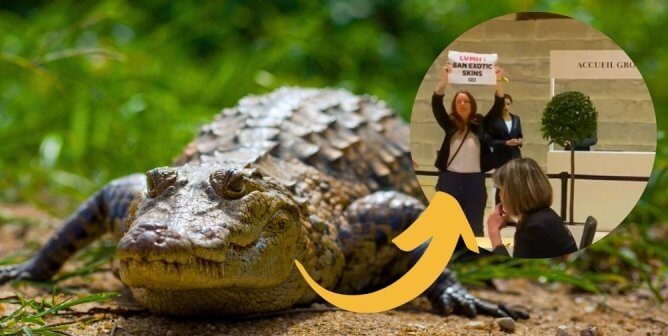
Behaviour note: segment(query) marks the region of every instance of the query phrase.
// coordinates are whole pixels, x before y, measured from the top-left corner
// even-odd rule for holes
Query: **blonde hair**
[[[520,226],[525,216],[533,211],[545,208],[550,207],[552,203],[552,189],[547,177],[536,162],[532,159],[528,158],[518,158],[510,161],[496,170],[493,176],[494,184],[502,190],[501,199],[505,212],[512,216],[518,217]]]

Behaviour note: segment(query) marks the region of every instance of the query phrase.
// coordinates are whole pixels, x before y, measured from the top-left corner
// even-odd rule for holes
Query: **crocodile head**
[[[127,231],[118,244],[117,253],[120,263],[120,276],[122,281],[133,289],[146,289],[158,292],[191,290],[204,290],[214,288],[266,288],[277,286],[286,281],[293,269],[293,261],[299,252],[297,248],[300,235],[302,216],[300,208],[283,185],[270,178],[264,177],[255,169],[240,169],[201,165],[186,166],[154,169],[147,173],[147,190],[137,195],[130,208]]]

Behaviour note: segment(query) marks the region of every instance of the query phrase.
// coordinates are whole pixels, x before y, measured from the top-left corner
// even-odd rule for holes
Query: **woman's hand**
[[[505,72],[504,72],[503,68],[502,68],[497,65],[495,65],[495,69],[496,81],[497,85],[496,86],[496,95],[499,97],[503,97],[504,93],[503,86],[503,80]]]
[[[493,249],[502,244],[500,232],[506,225],[506,221],[504,218],[506,214],[503,208],[502,204],[498,204],[496,207],[494,212],[488,217],[487,222],[487,228],[491,243]]]
[[[505,142],[507,146],[512,147],[514,147],[521,146],[523,142],[524,141],[520,138],[514,138],[510,139]]]
[[[442,67],[441,77],[439,82],[434,92],[439,95],[444,95],[445,91],[449,85],[449,76],[452,71],[452,65],[450,62],[446,62],[446,65]]]
[[[503,68],[499,67],[500,66],[495,66],[495,69],[496,81],[499,82],[503,81],[504,76],[504,72]]]
[[[448,82],[449,80],[449,76],[452,72],[452,63],[449,61],[447,61],[445,65],[442,68],[442,70],[441,81],[445,81]]]

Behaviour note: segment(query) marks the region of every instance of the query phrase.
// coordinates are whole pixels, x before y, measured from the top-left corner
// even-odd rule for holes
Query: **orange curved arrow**
[[[478,253],[478,246],[471,228],[458,202],[451,196],[442,192],[437,192],[429,205],[412,225],[393,240],[394,244],[404,251],[410,251],[416,248],[429,239],[431,240],[423,255],[411,269],[393,284],[372,293],[356,295],[348,295],[336,293],[325,289],[312,279],[301,263],[295,259],[296,266],[311,288],[324,299],[335,306],[350,311],[364,313],[380,312],[398,307],[415,298],[425,291],[436,280],[448,263],[453,253],[460,234],[469,250]]]

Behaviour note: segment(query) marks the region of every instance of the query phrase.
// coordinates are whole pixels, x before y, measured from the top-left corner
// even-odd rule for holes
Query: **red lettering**
[[[484,59],[481,57],[476,56],[472,56],[460,55],[460,61],[469,62],[484,62]]]

